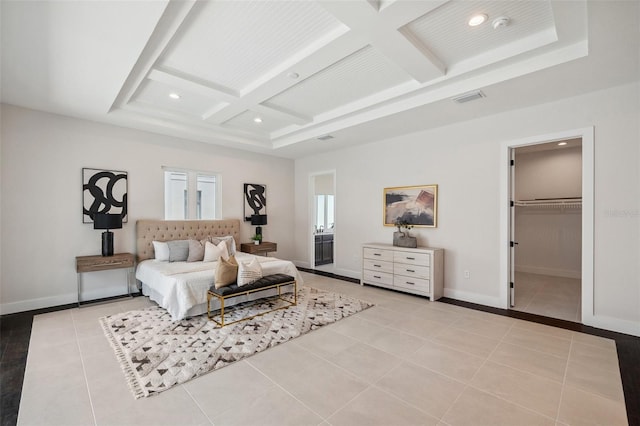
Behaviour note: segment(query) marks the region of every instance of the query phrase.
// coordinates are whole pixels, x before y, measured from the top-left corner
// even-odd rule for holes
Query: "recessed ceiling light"
[[[473,16],[468,20],[468,25],[472,27],[478,26],[484,23],[488,18],[489,17],[485,14],[477,14]]]
[[[259,117],[255,117],[253,121],[258,124],[262,123],[263,120]]]
[[[326,134],[318,137],[316,138],[319,140],[323,140],[321,141],[332,139],[335,137],[329,134]]]
[[[299,74],[295,72],[290,72],[287,74],[287,78],[288,77],[292,79],[297,79],[299,78]]]
[[[567,142],[559,142],[558,144],[559,146],[563,146],[567,145]]]
[[[169,96],[171,99],[180,99],[181,96],[179,94],[175,93],[170,93]]]

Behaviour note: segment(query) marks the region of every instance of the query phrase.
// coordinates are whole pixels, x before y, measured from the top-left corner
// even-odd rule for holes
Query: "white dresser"
[[[397,247],[390,244],[369,243],[363,245],[363,265],[361,285],[368,284],[397,290],[419,295],[428,296],[431,301],[435,301],[443,296],[444,278],[444,249],[422,247],[412,248]]]

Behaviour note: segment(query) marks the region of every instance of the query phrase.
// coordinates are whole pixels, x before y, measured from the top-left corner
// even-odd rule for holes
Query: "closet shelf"
[[[514,203],[515,206],[526,207],[551,208],[582,208],[582,198],[577,197],[575,198],[553,198],[545,199],[523,200],[519,200]]]

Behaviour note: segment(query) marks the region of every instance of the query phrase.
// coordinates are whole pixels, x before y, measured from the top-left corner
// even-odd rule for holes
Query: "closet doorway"
[[[335,212],[335,171],[311,175],[312,201],[313,208],[312,221],[312,248],[311,264],[313,269],[329,272],[334,272]]]
[[[511,148],[511,196],[513,201],[511,211],[511,286],[510,305],[511,309],[574,322],[582,322],[582,210],[583,178],[582,137]]]

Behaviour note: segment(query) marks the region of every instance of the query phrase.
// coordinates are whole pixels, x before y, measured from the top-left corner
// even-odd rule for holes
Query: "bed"
[[[302,277],[292,262],[272,257],[257,256],[240,252],[239,247],[240,220],[230,219],[226,220],[173,220],[139,220],[136,224],[136,236],[137,256],[136,279],[140,281],[142,293],[168,311],[174,320],[180,320],[187,317],[199,315],[207,312],[207,292],[214,282],[215,272],[218,262],[183,262],[165,262],[156,260],[153,241],[162,242],[193,239],[200,241],[208,238],[232,236],[236,247],[235,257],[238,262],[248,262],[255,258],[260,264],[264,275],[282,273],[295,277],[299,288],[303,285]],[[274,288],[264,291],[236,297],[225,302],[226,306],[278,294]],[[212,300],[211,309],[219,309],[219,301]],[[293,291],[292,287],[284,291]]]

